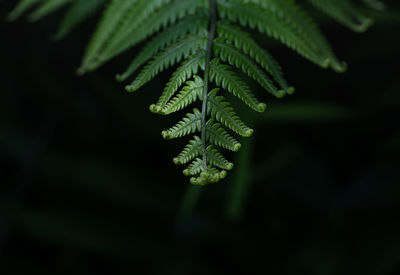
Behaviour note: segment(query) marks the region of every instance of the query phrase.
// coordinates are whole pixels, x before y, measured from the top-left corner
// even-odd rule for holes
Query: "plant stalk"
[[[210,66],[210,62],[212,57],[213,47],[213,43],[215,36],[217,20],[217,5],[216,0],[210,0],[210,8],[209,31],[207,47],[206,51],[206,55],[204,77],[203,99],[202,108],[202,122],[201,120],[202,128],[201,134],[202,150],[202,157],[204,169],[207,170],[206,142],[206,123],[207,109],[209,84]]]

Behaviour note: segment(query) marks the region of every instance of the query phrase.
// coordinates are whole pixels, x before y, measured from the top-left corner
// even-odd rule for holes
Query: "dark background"
[[[243,141],[241,152],[229,156],[237,165],[226,180],[202,188],[192,187],[171,159],[181,150],[185,140],[163,141],[160,132],[174,123],[178,117],[161,117],[148,112],[148,106],[156,100],[171,71],[167,72],[134,94],[127,94],[113,76],[125,68],[138,49],[132,50],[95,72],[82,77],[74,75],[97,18],[92,19],[61,42],[52,40],[62,13],[57,13],[35,24],[21,20],[9,24],[4,19],[15,3],[11,1],[1,1],[0,9],[0,274],[284,274],[369,275],[400,274],[400,125],[399,121],[400,91],[399,63],[400,33],[399,2],[392,1],[391,8],[382,14],[371,12],[377,23],[365,34],[354,33],[320,14],[312,12],[318,20],[338,56],[349,63],[348,73],[340,74],[318,68],[281,45],[258,35],[260,42],[267,46],[283,66],[287,80],[297,88],[295,95],[277,101],[258,88],[257,95],[271,107],[261,116],[239,106],[239,114],[257,130],[252,138]]]

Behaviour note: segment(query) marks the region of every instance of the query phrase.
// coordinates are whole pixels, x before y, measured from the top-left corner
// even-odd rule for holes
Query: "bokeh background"
[[[53,40],[62,13],[56,13],[34,24],[21,20],[10,24],[4,20],[16,1],[0,1],[0,274],[220,274],[390,275],[400,273],[400,73],[400,6],[398,1],[387,1],[390,8],[382,13],[368,11],[377,23],[365,34],[357,34],[311,10],[339,57],[349,63],[348,73],[340,74],[318,68],[281,45],[265,37],[257,36],[258,40],[270,50],[283,66],[287,80],[298,89],[293,96],[277,100],[255,87],[259,98],[269,104],[266,114],[258,115],[238,105],[239,114],[257,130],[251,139],[243,140],[241,152],[229,156],[237,165],[225,181],[205,187],[192,187],[172,159],[181,149],[186,140],[164,141],[159,133],[174,123],[178,117],[161,117],[148,112],[148,106],[155,101],[171,71],[166,72],[135,94],[127,94],[113,76],[124,69],[138,50],[133,49],[94,73],[79,77],[74,74],[97,19],[92,19],[61,41]]]

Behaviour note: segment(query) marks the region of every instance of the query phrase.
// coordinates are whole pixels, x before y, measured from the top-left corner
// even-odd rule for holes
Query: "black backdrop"
[[[289,50],[266,38],[259,37],[259,41],[268,47],[283,67],[287,78],[297,89],[295,94],[282,100],[273,99],[260,90],[257,95],[267,101],[269,108],[264,115],[254,115],[238,106],[240,114],[257,129],[253,138],[243,141],[241,152],[230,157],[238,165],[225,181],[204,188],[190,187],[187,179],[172,162],[172,157],[183,147],[184,141],[163,141],[160,132],[175,122],[177,117],[159,117],[149,112],[148,107],[158,96],[170,72],[166,73],[134,94],[123,92],[123,85],[116,83],[113,76],[123,70],[137,50],[132,50],[93,73],[80,77],[74,75],[96,20],[88,22],[61,42],[52,39],[61,15],[57,13],[33,25],[23,20],[11,24],[3,20],[15,1],[0,1],[0,203],[0,274],[133,274],[140,271],[146,274],[376,274],[397,274],[400,270],[400,177],[399,173],[400,133],[399,112],[400,102],[399,53],[400,15],[397,0],[385,14],[374,14],[378,21],[367,33],[357,34],[315,13],[338,56],[349,63],[349,71],[341,75],[316,67]]]

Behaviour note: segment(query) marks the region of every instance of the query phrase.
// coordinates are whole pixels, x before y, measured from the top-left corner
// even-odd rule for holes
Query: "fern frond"
[[[207,123],[207,140],[211,143],[217,146],[233,151],[237,151],[241,148],[241,144],[235,139],[223,128],[221,124],[217,123],[215,123],[213,119],[210,119]]]
[[[193,35],[199,32],[200,29],[204,29],[206,27],[207,21],[203,16],[198,16],[194,17],[190,17],[167,29],[158,35],[149,42],[135,58],[124,73],[116,76],[118,81],[124,81],[136,71],[140,67],[146,62],[167,46],[173,43],[175,43],[189,34]],[[133,36],[138,38],[138,35]]]
[[[195,54],[182,63],[173,74],[170,80],[167,84],[164,90],[157,103],[150,106],[150,111],[157,113],[161,113],[167,103],[183,83],[197,73],[199,68],[204,70],[205,64],[205,51],[201,50]]]
[[[198,156],[202,153],[201,144],[201,140],[198,136],[193,136],[195,137],[191,140],[189,142],[185,147],[181,153],[175,158],[173,160],[175,164],[179,165],[184,164],[190,161]]]
[[[294,92],[294,88],[287,84],[278,62],[262,47],[258,45],[244,27],[248,27],[276,39],[312,62],[324,68],[330,67],[337,72],[343,72],[347,65],[339,62],[328,42],[311,17],[293,0],[28,0],[21,0],[9,16],[10,21],[31,9],[30,20],[36,20],[71,3],[64,16],[57,34],[58,38],[65,36],[70,30],[97,10],[104,3],[108,2],[84,55],[79,73],[84,73],[95,69],[121,53],[153,36],[131,62],[125,71],[115,77],[120,81],[124,81],[142,69],[125,89],[133,93],[165,69],[173,66],[177,66],[156,104],[149,106],[152,112],[165,115],[177,112],[197,102],[202,104],[201,111],[195,108],[172,127],[162,132],[164,139],[171,139],[202,132],[200,136],[193,136],[178,156],[172,160],[177,164],[191,163],[183,172],[191,177],[190,182],[197,185],[203,185],[223,179],[234,166],[215,148],[218,147],[237,152],[242,145],[231,135],[229,129],[245,138],[252,135],[253,129],[244,124],[225,97],[219,94],[221,88],[232,94],[256,112],[265,112],[266,104],[260,102],[242,78],[246,74],[267,91],[278,98]],[[307,0],[312,4],[340,22],[357,31],[363,31],[373,22],[358,11],[350,0]],[[383,6],[378,0],[361,0],[367,4],[380,10]],[[210,89],[212,81],[218,88]],[[198,74],[200,70],[204,71],[202,77]]]
[[[177,96],[170,100],[166,106],[162,109],[161,114],[169,114],[180,110],[184,108],[194,102],[201,97],[204,86],[203,79],[198,76],[194,76],[194,81],[187,81],[185,86]]]
[[[266,108],[266,104],[260,102],[256,99],[254,95],[243,81],[242,82],[229,67],[228,65],[220,64],[217,58],[211,61],[210,74],[210,79],[215,82],[218,86],[223,88],[235,95],[251,108],[258,112],[264,112]]]
[[[75,27],[86,19],[91,15],[97,12],[103,5],[107,0],[74,0],[72,4],[67,11],[61,23],[56,35],[56,39],[60,39],[65,37]]]
[[[283,76],[282,70],[278,63],[267,51],[262,48],[252,39],[250,35],[243,31],[238,27],[230,25],[227,21],[219,22],[218,29],[218,35],[233,44],[247,54],[252,58],[264,69],[268,72],[279,85],[287,94],[291,94],[294,92],[294,88],[289,86]]]
[[[218,96],[216,95],[219,90],[217,88],[212,90],[209,94],[208,99],[209,104],[208,105],[208,114],[212,116],[216,120],[220,122],[224,125],[229,128],[233,131],[242,136],[248,137],[252,135],[253,129],[250,128],[243,123],[230,105],[230,103],[222,96]]]
[[[176,43],[171,45],[158,55],[151,61],[148,64],[131,84],[126,87],[126,91],[133,92],[135,91],[162,71],[178,63],[183,59],[187,58],[198,50],[201,49],[205,49],[207,42],[207,38],[203,36],[197,35],[190,35]]]
[[[184,136],[190,134],[191,134],[197,131],[201,131],[201,113],[196,107],[194,110],[193,108],[193,113],[188,113],[185,118],[184,118],[174,126],[169,129],[162,132],[162,134],[163,138],[167,139],[171,139]]]
[[[225,62],[240,69],[250,77],[256,81],[266,90],[276,97],[281,98],[287,94],[284,90],[278,90],[269,78],[247,55],[243,54],[238,50],[230,44],[217,39],[214,43],[214,50],[215,54]]]
[[[350,1],[346,0],[308,0],[310,3],[336,20],[354,31],[359,32],[364,32],[372,25],[373,21],[369,18],[362,14]]]

